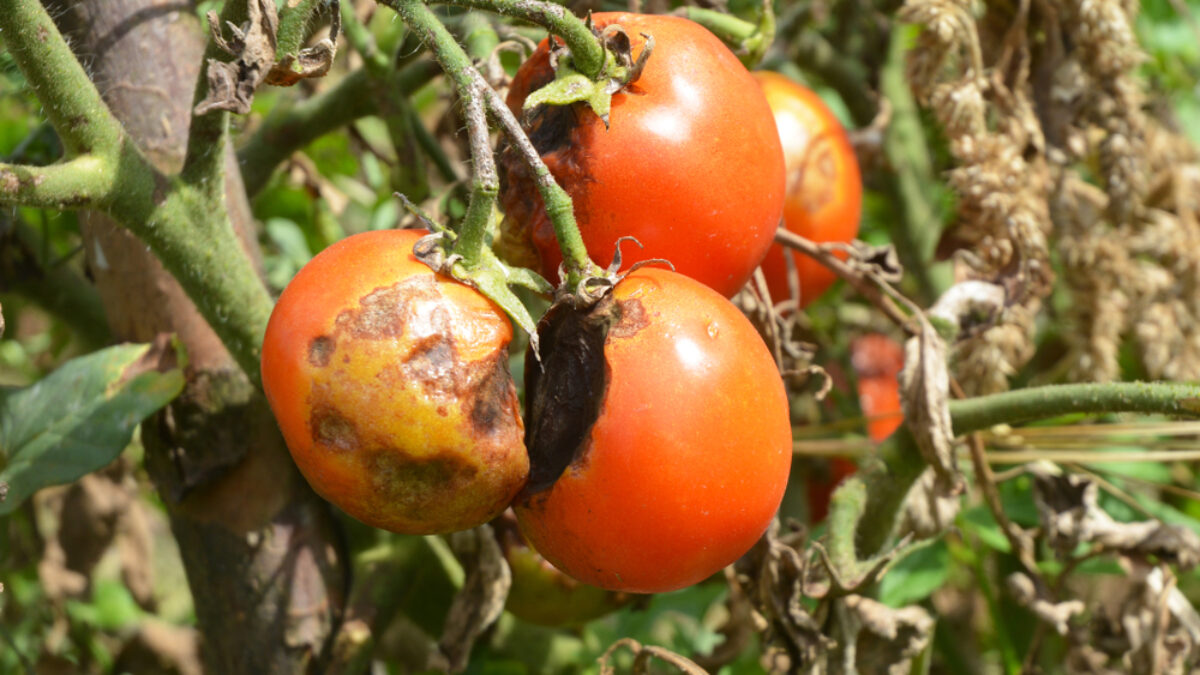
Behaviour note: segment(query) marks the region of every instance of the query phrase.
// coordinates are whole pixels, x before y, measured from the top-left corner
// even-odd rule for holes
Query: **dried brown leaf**
[[[451,605],[436,654],[431,655],[430,667],[451,672],[461,672],[466,668],[471,650],[476,640],[502,613],[512,582],[511,571],[490,526],[483,525],[472,530],[454,533],[449,536],[450,546],[466,571],[466,579]]]
[[[634,660],[632,672],[636,675],[642,675],[650,672],[649,666],[652,659],[659,659],[675,667],[678,671],[687,675],[708,675],[706,671],[689,659],[664,648],[650,645],[643,645],[631,638],[623,638],[613,643],[604,653],[599,660],[602,675],[615,675],[616,671],[611,661],[617,650],[624,647],[630,648],[634,655]]]
[[[857,672],[897,675],[910,673],[913,660],[929,646],[935,622],[926,610],[918,606],[910,606],[897,609],[889,607],[877,601],[857,595],[849,595],[842,600],[856,624],[855,665]]]

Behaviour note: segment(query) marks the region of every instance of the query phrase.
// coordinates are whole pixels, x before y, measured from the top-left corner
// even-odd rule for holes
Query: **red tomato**
[[[595,26],[622,24],[634,44],[634,55],[640,54],[646,33],[655,37],[653,52],[640,78],[613,96],[609,129],[595,113],[581,104],[540,110],[531,119],[529,134],[552,173],[573,199],[576,218],[591,257],[603,266],[612,259],[618,238],[628,235],[637,238],[645,248],[625,247],[626,263],[652,258],[668,258],[678,270],[730,297],[744,285],[767,251],[783,210],[784,164],[774,120],[760,87],[729,49],[703,27],[683,18],[619,13],[594,13]],[[554,279],[562,257],[531,174],[510,151],[504,161],[507,178],[501,201],[513,229],[526,230],[540,253],[544,274]],[[507,96],[510,107],[518,114],[527,95],[553,79],[546,40],[518,71]]]
[[[874,443],[880,443],[889,437],[903,422],[898,377],[903,367],[904,354],[902,346],[891,338],[874,332],[857,338],[851,344],[851,362],[856,374],[858,399],[867,423],[868,436]],[[823,481],[810,476],[807,493],[811,523],[823,521],[828,513],[829,500],[837,486],[857,469],[852,461],[842,458],[833,458],[830,464],[830,475]]]
[[[413,244],[427,232],[387,230],[358,234],[332,245],[303,267],[283,292],[270,318],[263,344],[262,373],[265,392],[293,458],[316,492],[368,525],[404,533],[437,533],[465,529],[484,523],[503,511],[528,477],[528,463],[515,388],[507,368],[507,346],[512,336],[511,324],[499,308],[475,290],[432,271],[412,255]]]
[[[784,224],[788,230],[819,243],[852,241],[858,232],[862,203],[862,184],[857,160],[846,132],[834,115],[815,93],[777,73],[758,71],[756,75],[772,109],[782,142],[787,174],[787,189],[784,210]],[[800,307],[806,306],[826,291],[836,279],[835,274],[813,259],[788,251],[795,263],[800,283]],[[762,264],[773,302],[790,298],[785,251],[779,245],[773,245]]]
[[[857,392],[861,408],[867,419],[868,436],[875,442],[881,442],[890,436],[903,422],[898,377],[903,367],[904,355],[902,346],[890,337],[878,333],[861,336],[851,343],[851,361],[857,377]]]
[[[726,299],[694,280],[666,270],[644,268],[628,276],[587,320],[612,320],[602,346],[604,381],[596,420],[586,430],[574,460],[549,488],[517,502],[515,510],[526,538],[552,564],[580,581],[607,589],[644,593],[670,591],[699,582],[741,557],[765,531],[780,504],[790,469],[792,448],[788,401],[773,358],[750,322]],[[528,428],[536,430],[539,421],[531,418]]]

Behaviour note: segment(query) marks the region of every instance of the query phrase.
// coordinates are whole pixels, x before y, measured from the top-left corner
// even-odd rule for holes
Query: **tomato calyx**
[[[397,194],[403,204],[431,233],[419,239],[413,247],[413,256],[438,273],[452,278],[477,290],[501,308],[513,322],[528,334],[537,355],[537,325],[525,306],[510,288],[514,286],[523,287],[545,296],[554,290],[552,285],[532,270],[506,264],[487,246],[482,246],[478,260],[470,264],[463,257],[452,252],[452,247],[457,238],[455,232],[432,220],[404,196]]]
[[[553,42],[549,53],[550,63],[555,72],[555,79],[529,95],[522,106],[526,114],[541,106],[563,106],[582,102],[592,109],[608,128],[612,96],[639,78],[653,50],[654,40],[652,36],[643,33],[646,42],[636,60],[632,53],[632,43],[627,32],[620,24],[611,24],[598,31],[592,26],[590,14],[587,23],[600,41],[605,54],[604,65],[594,79],[575,69],[570,49],[564,44]]]
[[[621,280],[638,269],[648,265],[661,264],[675,271],[675,267],[668,259],[654,258],[636,262],[628,270],[621,272],[623,261],[621,246],[625,241],[631,241],[640,248],[645,248],[637,238],[630,236],[622,236],[616,240],[614,255],[610,265],[599,274],[586,275],[576,284],[572,285],[565,281],[555,290],[555,304],[565,304],[584,311],[603,300]],[[560,267],[559,276],[564,280],[569,278],[565,270]]]

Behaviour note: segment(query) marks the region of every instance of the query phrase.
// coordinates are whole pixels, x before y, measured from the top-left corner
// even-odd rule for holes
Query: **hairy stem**
[[[573,205],[569,195],[556,182],[537,151],[504,101],[472,64],[468,56],[428,7],[418,0],[383,0],[385,4],[395,9],[433,52],[447,74],[454,80],[456,89],[466,106],[468,98],[480,96],[511,142],[531,168],[537,179],[537,186],[545,204],[548,216],[554,227],[563,256],[567,282],[572,287],[586,277],[598,274],[600,270],[589,258],[574,217]]]
[[[123,134],[120,125],[104,103],[99,93],[67,45],[60,32],[38,0],[0,0],[0,35],[29,84],[44,106],[46,114],[61,138],[69,154],[112,153],[120,144]]]
[[[577,70],[588,77],[597,77],[605,64],[605,52],[598,39],[583,22],[562,6],[538,0],[435,0],[446,4],[489,11],[539,25],[563,40],[571,51],[573,63]]]
[[[1074,413],[1101,414],[1128,412],[1200,418],[1200,385],[1168,382],[1115,382],[1056,385],[1022,389],[950,402],[950,411],[955,434],[961,435],[999,424],[1014,424]]]
[[[108,157],[85,153],[63,163],[42,167],[0,163],[0,203],[18,204],[29,207],[63,209],[92,207],[109,201],[113,193],[116,177]]]

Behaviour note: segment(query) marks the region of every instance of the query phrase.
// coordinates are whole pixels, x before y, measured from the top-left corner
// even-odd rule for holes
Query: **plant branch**
[[[551,33],[562,38],[570,50],[575,68],[590,79],[598,76],[605,64],[605,52],[598,39],[583,22],[562,6],[538,0],[434,0],[441,3],[467,8],[484,10],[536,24],[545,28]]]
[[[91,153],[102,154],[115,152],[124,135],[119,123],[104,103],[99,93],[75,57],[58,29],[38,0],[0,0],[0,32],[8,49],[44,108],[70,155]]]
[[[208,96],[208,72],[211,61],[226,61],[231,57],[209,37],[193,96],[192,108],[186,152],[181,176],[185,182],[202,186],[207,185],[209,193],[218,203],[213,206],[224,210],[222,197],[224,186],[224,148],[227,135],[229,112],[224,110],[213,110],[203,114],[195,114],[195,107]],[[225,3],[220,16],[220,25],[240,25],[248,19],[247,2],[239,0]]]
[[[1183,383],[1155,382],[1116,382],[1056,385],[1022,389],[968,399],[951,401],[949,405],[955,434],[961,435],[1000,424],[1014,424],[1048,418],[1071,413],[1102,414],[1127,412],[1200,418],[1200,385]]]
[[[421,36],[423,42],[431,48],[446,72],[454,80],[456,89],[466,105],[463,95],[480,96],[510,141],[531,168],[563,254],[568,286],[572,289],[585,278],[599,274],[600,270],[589,258],[576,222],[571,198],[557,183],[506,103],[471,63],[470,59],[429,8],[418,0],[384,0],[384,4],[396,10],[410,27]]]
[[[390,73],[384,80],[377,80],[364,68],[352,72],[330,89],[286,109],[278,108],[272,112],[237,153],[247,193],[252,196],[262,190],[279,164],[292,154],[318,138],[358,119],[379,113],[379,107],[372,92],[376,87],[384,87],[401,95],[409,95],[433,79],[440,71],[436,63],[428,60],[419,60]]]
[[[39,208],[66,209],[88,208],[104,204],[111,200],[117,178],[111,162],[106,157],[93,154],[82,154],[62,163],[41,167],[0,163],[0,204],[7,204]]]

